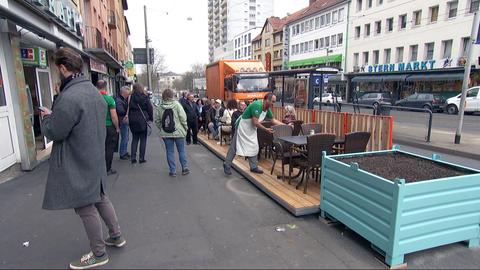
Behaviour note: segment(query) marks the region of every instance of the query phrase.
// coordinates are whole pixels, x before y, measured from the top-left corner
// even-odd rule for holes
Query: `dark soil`
[[[369,155],[358,157],[338,159],[342,162],[348,164],[355,162],[359,164],[359,168],[384,178],[392,181],[397,178],[401,179],[405,179],[406,183],[410,183],[415,182],[435,179],[449,177],[465,175],[475,173],[475,172],[443,164],[401,153],[391,153],[393,154],[375,155]]]

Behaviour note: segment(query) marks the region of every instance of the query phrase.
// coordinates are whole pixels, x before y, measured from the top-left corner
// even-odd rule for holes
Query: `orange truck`
[[[225,100],[233,99],[238,100],[246,100],[261,99],[268,93],[272,91],[269,82],[269,74],[266,72],[262,62],[254,60],[220,60],[207,66],[206,71],[206,95],[210,98]]]

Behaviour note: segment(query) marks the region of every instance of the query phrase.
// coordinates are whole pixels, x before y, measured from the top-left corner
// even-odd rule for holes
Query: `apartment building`
[[[234,59],[234,38],[241,33],[253,28],[262,27],[264,23],[265,19],[273,15],[273,0],[208,0],[209,40],[209,61],[211,62],[223,59]]]
[[[252,58],[252,39],[258,35],[261,32],[262,28],[258,27],[254,28],[253,28],[241,33],[234,38],[234,58],[232,59],[239,60],[251,60]]]
[[[351,84],[350,91],[391,91],[394,100],[402,98],[416,92],[438,92],[450,97],[460,91],[462,83],[466,49],[469,39],[474,13],[479,8],[479,0],[424,0],[420,1],[404,0],[352,0],[349,13],[349,34],[346,41],[348,54],[346,67]],[[473,64],[478,68],[480,49],[474,45],[474,52],[475,60]],[[477,84],[480,80],[478,70],[474,69],[472,80]]]

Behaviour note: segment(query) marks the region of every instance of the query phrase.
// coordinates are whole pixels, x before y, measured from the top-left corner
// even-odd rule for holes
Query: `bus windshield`
[[[268,86],[269,82],[268,78],[242,78],[237,80],[236,91],[237,92],[261,92],[268,91]]]

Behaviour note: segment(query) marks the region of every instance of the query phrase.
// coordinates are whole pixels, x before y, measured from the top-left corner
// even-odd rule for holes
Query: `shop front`
[[[378,65],[370,66],[364,69],[367,72],[347,73],[348,83],[347,92],[349,101],[352,101],[355,95],[359,97],[366,92],[390,92],[393,102],[407,97],[416,93],[437,93],[447,98],[451,97],[461,92],[464,72],[464,67],[443,67],[444,64],[439,65],[434,59],[427,61],[419,61],[407,63]],[[480,81],[480,74],[478,69],[472,69],[471,76],[471,85],[478,85]],[[440,61],[441,64],[446,61]]]

